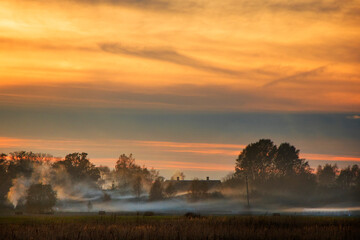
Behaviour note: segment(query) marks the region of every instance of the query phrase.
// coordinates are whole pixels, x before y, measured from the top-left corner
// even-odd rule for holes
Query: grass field
[[[123,216],[111,215],[101,216],[92,215],[88,216],[4,216],[0,217],[0,239],[34,239],[38,240],[47,239],[159,239],[360,239],[360,219],[348,217],[270,216],[228,216],[224,217],[218,216],[213,216],[192,218],[188,218],[181,216]]]

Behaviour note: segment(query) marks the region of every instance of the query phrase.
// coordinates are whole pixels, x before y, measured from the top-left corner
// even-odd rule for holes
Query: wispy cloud
[[[170,13],[183,12],[187,12],[194,8],[198,9],[204,6],[204,5],[195,0],[183,0],[185,1],[179,0],[64,0],[64,2],[68,2],[78,4],[97,6],[102,5],[109,5],[113,7],[120,6],[118,7],[123,7],[136,9],[142,11],[170,12]],[[44,3],[40,0],[22,0],[24,1],[35,2],[39,2]],[[59,2],[54,0],[50,0],[47,2]]]
[[[293,11],[296,12],[307,12],[326,13],[330,13],[337,12],[341,10],[343,5],[349,1],[312,1],[296,0],[294,1],[278,2],[274,1],[270,1],[268,4],[269,8],[273,10]]]
[[[270,87],[278,84],[284,82],[292,82],[301,81],[309,77],[309,76],[313,76],[323,72],[330,65],[326,65],[307,71],[306,71],[299,73],[286,77],[274,80],[269,82],[262,86],[265,87]]]
[[[238,76],[242,73],[235,71],[224,68],[217,67],[212,65],[180,53],[174,50],[169,49],[153,48],[142,48],[126,47],[118,43],[100,43],[99,45],[102,50],[109,53],[127,55],[136,57],[149,59],[167,62],[179,65],[191,67],[199,70],[230,75]]]
[[[0,106],[55,107],[70,108],[79,107],[97,109],[111,108],[124,109],[163,109],[177,111],[187,110],[192,111],[268,111],[272,110],[283,111],[326,111],[353,112],[359,109],[360,102],[345,97],[343,102],[337,99],[332,105],[328,104],[334,100],[331,95],[332,91],[338,94],[340,90],[348,96],[357,96],[356,85],[350,87],[340,85],[330,86],[326,90],[322,84],[311,86],[306,95],[299,95],[297,90],[281,91],[284,89],[275,89],[269,92],[267,88],[231,88],[225,85],[206,84],[208,85],[178,84],[167,86],[140,86],[109,82],[103,82],[82,83],[74,83],[32,84],[0,86]]]

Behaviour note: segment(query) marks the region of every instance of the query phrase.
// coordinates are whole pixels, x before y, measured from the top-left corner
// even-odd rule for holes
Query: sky
[[[309,160],[312,167],[326,163],[336,163],[341,167],[360,162],[360,0],[292,0],[79,0],[50,1],[31,0],[2,0],[0,7],[0,153],[23,150],[49,153],[60,158],[71,152],[87,152],[91,161],[98,165],[113,167],[119,155],[133,153],[139,164],[158,169],[167,178],[177,170],[183,171],[189,180],[194,177],[220,179],[234,170],[235,160],[245,146],[262,138],[271,138],[277,145],[288,141],[300,150],[300,156]]]

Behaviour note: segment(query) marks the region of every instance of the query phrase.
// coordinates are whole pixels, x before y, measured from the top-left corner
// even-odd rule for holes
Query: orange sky
[[[215,104],[218,97],[208,89],[219,88],[224,92],[233,96],[234,101],[229,101],[226,110],[334,111],[341,112],[358,111],[360,107],[359,42],[359,0],[333,1],[294,0],[290,2],[282,0],[260,1],[243,1],[227,0],[223,1],[161,0],[132,1],[128,0],[70,0],[64,1],[6,0],[0,2],[0,100],[12,105],[37,104],[51,103],[56,106],[69,104],[99,106],[164,108],[224,110],[224,106]],[[120,94],[125,91],[142,95],[149,91],[161,94],[184,95],[182,86],[189,85],[188,93],[195,103],[191,106],[178,103],[168,104],[156,101],[149,102],[141,98],[128,100],[111,99],[104,95],[91,98],[64,95],[62,87],[76,87],[84,85],[89,89],[99,89]],[[246,92],[253,101],[240,104],[235,96]],[[44,91],[33,94],[25,89],[29,86],[43,87]],[[205,97],[210,104],[195,101],[199,96]],[[51,87],[51,94],[46,90]]]
[[[160,168],[208,169],[224,171],[233,167],[234,158],[243,146],[264,137],[292,143],[302,150],[306,159],[337,161],[359,161],[360,123],[360,0],[267,0],[143,0],[139,1],[131,0],[1,0],[0,5],[0,112],[0,151],[28,149],[63,156],[71,151],[94,151],[94,159],[109,159],[127,151],[138,154],[141,162]],[[249,121],[245,115],[218,116],[214,121],[211,117],[196,115],[203,113],[285,113],[274,121],[273,116],[253,115]],[[297,122],[298,115],[286,116],[293,113],[329,114],[308,119],[302,115],[303,123]],[[205,167],[205,155],[213,156]],[[220,164],[215,156],[226,156]],[[287,124],[280,133],[281,121]],[[256,127],[257,120],[262,124]]]

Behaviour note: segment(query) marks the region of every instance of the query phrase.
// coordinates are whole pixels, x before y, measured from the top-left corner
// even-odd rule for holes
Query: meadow
[[[48,216],[42,215],[0,216],[0,239],[35,239],[39,240],[46,239],[158,239],[263,239],[359,239],[360,233],[360,218],[353,217],[277,216],[210,216],[200,217],[196,215],[192,217],[178,216],[127,216],[114,214],[105,216],[89,215],[82,215],[62,216],[52,215]]]

